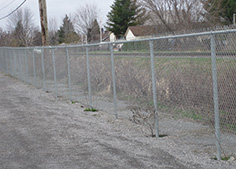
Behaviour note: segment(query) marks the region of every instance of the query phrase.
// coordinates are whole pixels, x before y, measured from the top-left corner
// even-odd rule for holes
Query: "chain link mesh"
[[[217,63],[218,81],[219,103],[219,108],[221,123],[221,128],[226,131],[236,133],[236,114],[235,110],[236,106],[236,56],[236,45],[235,41],[236,35],[231,33],[229,34],[224,34],[216,35],[215,40],[216,38],[216,47]]]
[[[215,123],[215,119],[212,67],[212,50],[211,37],[214,36],[216,59],[218,101],[221,131],[231,140],[235,139],[236,129],[236,115],[235,111],[236,99],[236,50],[235,33],[222,33],[217,34],[209,33],[209,34],[180,37],[176,36],[119,43],[95,44],[85,46],[42,48],[0,48],[0,70],[45,90],[52,92],[59,96],[67,97],[71,100],[80,102],[88,106],[111,112],[118,111],[119,117],[128,118],[136,123],[145,124],[152,136],[154,136],[155,124],[155,112],[158,111],[158,117],[161,134],[177,135],[182,137],[182,143],[189,139],[194,145],[207,139],[214,145],[214,134],[213,130]],[[226,150],[229,143],[224,136],[221,146]],[[153,87],[153,80],[156,86],[157,105],[155,105],[155,97]],[[154,71],[152,71],[151,64],[151,57],[152,53],[154,57]],[[228,151],[236,153],[236,149],[231,147]],[[155,50],[150,51],[152,43]],[[201,134],[201,138],[195,136]],[[114,108],[114,103],[118,106]],[[114,68],[112,66],[114,60]]]

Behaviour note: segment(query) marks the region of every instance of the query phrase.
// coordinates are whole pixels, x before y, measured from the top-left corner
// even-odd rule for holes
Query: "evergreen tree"
[[[117,38],[123,37],[126,31],[129,26],[133,26],[137,25],[142,24],[143,19],[142,19],[145,15],[144,16],[145,11],[138,5],[137,4],[137,0],[115,0],[114,4],[111,6],[111,10],[108,14],[107,16],[108,18],[107,25],[106,29],[114,33]]]
[[[94,41],[98,41],[100,36],[100,27],[97,21],[97,19],[95,19],[92,25],[91,32],[90,30],[91,35],[87,37],[90,37],[90,41],[89,40],[88,38],[88,42],[93,41],[94,43]]]
[[[221,14],[224,19],[225,17],[226,23],[233,23],[233,14],[236,13],[236,0],[223,0],[223,3],[222,3],[224,10],[225,8],[225,13],[223,13]]]
[[[71,32],[74,32],[75,31],[74,28],[73,24],[67,15],[66,15],[64,19],[63,18],[63,23],[62,27],[64,32],[66,33],[64,34],[67,34]]]
[[[57,34],[58,38],[58,42],[61,43],[69,43],[74,42],[79,40],[79,36],[76,33],[74,29],[73,23],[71,21],[67,15],[66,15],[64,19],[63,18],[63,23],[59,30],[58,30]]]
[[[203,0],[204,9],[208,12],[205,15],[208,21],[213,22],[217,24],[218,23],[228,24],[232,24],[233,20],[233,14],[236,13],[236,0]]]
[[[65,41],[65,36],[66,38],[65,33],[63,27],[60,27],[60,28],[57,33],[59,45],[60,43],[64,43]]]
[[[16,44],[14,45],[19,46],[21,47],[26,46],[24,38],[25,38],[24,29],[23,25],[21,20],[20,19],[17,23],[17,24],[14,31],[15,41]]]

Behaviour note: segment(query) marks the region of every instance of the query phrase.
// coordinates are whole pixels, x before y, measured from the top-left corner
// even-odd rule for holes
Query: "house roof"
[[[140,26],[132,26],[128,27],[127,32],[126,30],[125,36],[126,36],[129,30],[135,35],[133,36],[147,36],[154,35],[159,33],[157,26],[148,26],[142,25]]]

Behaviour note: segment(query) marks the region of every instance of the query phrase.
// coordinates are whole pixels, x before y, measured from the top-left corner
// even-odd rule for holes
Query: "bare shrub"
[[[149,108],[144,109],[140,107],[135,107],[131,108],[131,110],[132,114],[133,112],[132,120],[134,123],[145,126],[147,128],[153,138],[155,136],[154,132],[155,120],[155,110],[153,110],[153,109],[149,107]]]

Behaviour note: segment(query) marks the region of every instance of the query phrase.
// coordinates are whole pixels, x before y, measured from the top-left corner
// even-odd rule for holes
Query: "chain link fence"
[[[44,90],[53,93],[57,97],[67,97],[72,101],[76,101],[84,104],[91,108],[101,109],[109,112],[113,112],[116,118],[128,118],[135,123],[146,125],[151,135],[158,137],[164,134],[176,134],[183,135],[189,130],[202,135],[202,139],[209,137],[210,140],[214,139],[216,141],[217,153],[217,159],[221,159],[221,151],[227,143],[226,137],[220,139],[220,128],[222,133],[227,134],[227,139],[234,140],[236,131],[236,44],[236,29],[219,31],[161,37],[132,41],[93,44],[78,46],[40,47],[18,48],[0,48],[0,67],[1,71],[13,76]],[[234,141],[232,147],[229,151],[236,152]],[[197,140],[193,138],[193,143],[197,144]]]

